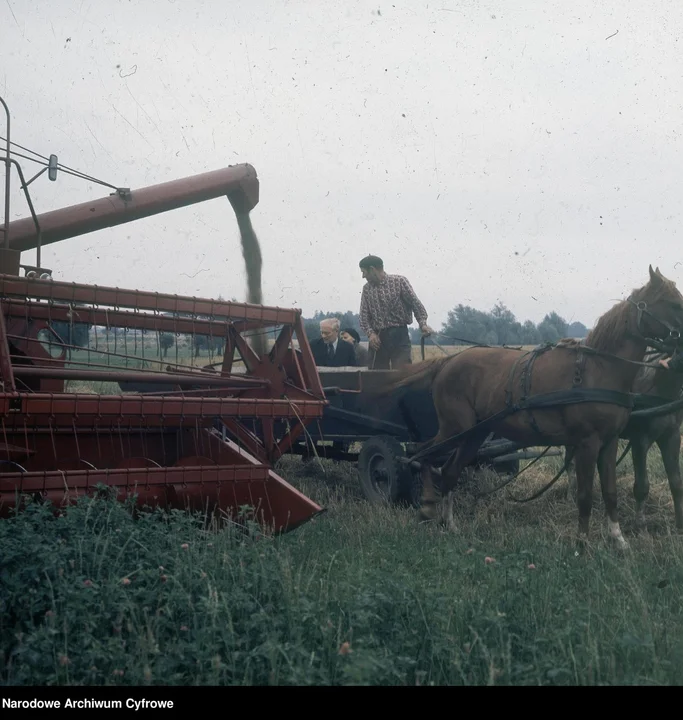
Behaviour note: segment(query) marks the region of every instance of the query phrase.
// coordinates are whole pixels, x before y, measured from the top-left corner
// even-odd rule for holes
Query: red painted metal
[[[99,380],[115,382],[164,383],[172,383],[181,387],[200,386],[237,389],[247,387],[261,387],[271,384],[267,379],[260,380],[248,378],[231,377],[226,378],[204,374],[192,373],[140,372],[100,370],[94,370],[78,368],[74,369],[23,366],[19,365],[13,369],[13,375],[20,377],[53,378],[90,381]]]
[[[132,191],[120,191],[104,198],[48,212],[38,215],[41,232],[41,246],[98,230],[118,225],[212,199],[227,196],[235,208],[248,213],[258,202],[259,186],[255,170],[250,164],[241,164]],[[9,248],[23,251],[36,248],[38,239],[33,218],[25,218],[8,223]]]
[[[0,381],[3,392],[14,392],[15,388],[14,373],[11,361],[9,355],[2,350],[7,344],[7,335],[5,317],[4,313],[0,313]]]
[[[28,299],[67,303],[69,308],[77,314],[81,311],[79,304],[111,308],[114,312],[126,307],[137,311],[150,311],[156,313],[168,313],[172,316],[179,315],[198,316],[196,322],[200,323],[202,316],[217,322],[223,317],[223,323],[229,319],[238,331],[284,324],[294,324],[300,316],[300,311],[272,306],[254,305],[185,296],[147,292],[102,286],[82,284],[7,275],[0,275],[0,297],[4,300],[17,300],[24,303]],[[199,324],[192,332],[206,331],[204,325]],[[133,314],[129,313],[121,318],[123,322]]]
[[[136,492],[139,503],[213,511],[234,517],[243,506],[252,506],[254,519],[278,532],[291,530],[323,510],[271,469],[311,422],[321,419],[326,401],[299,310],[18,276],[12,272],[0,275],[0,517],[13,512],[22,494],[48,499],[58,507],[103,484],[116,489],[120,497]],[[251,165],[242,165],[134,191],[119,191],[106,198],[8,223],[9,248],[21,251],[225,195],[240,218],[258,203],[258,179]],[[187,366],[190,358],[167,360],[158,353],[144,358],[145,339],[158,333],[172,333],[177,344],[186,336],[190,350],[197,335],[220,340],[225,347],[220,359],[201,368]],[[67,346],[63,326],[83,324],[99,327],[87,351]],[[246,331],[271,332],[275,341],[270,351],[260,356],[250,345]],[[93,385],[101,381],[125,388],[99,392]],[[141,347],[130,370],[125,367],[134,343]]]
[[[74,417],[78,417],[78,425],[110,418],[125,421],[128,426],[140,426],[167,425],[174,422],[201,420],[225,417],[237,418],[292,419],[300,417],[310,420],[322,417],[322,403],[315,400],[293,402],[287,399],[268,399],[239,397],[218,398],[207,395],[187,397],[151,396],[145,393],[132,393],[116,395],[53,393],[15,393],[10,396],[6,393],[0,396],[0,419],[10,420],[18,413],[30,420],[45,421],[49,419],[54,423],[71,425]]]

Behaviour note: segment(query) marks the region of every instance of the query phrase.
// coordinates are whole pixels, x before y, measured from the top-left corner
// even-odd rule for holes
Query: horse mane
[[[575,338],[567,337],[559,340],[555,343],[556,347],[561,347],[570,349],[574,349],[579,348],[583,344],[581,340]]]
[[[631,319],[630,315],[634,309],[633,305],[626,300],[618,303],[600,317],[595,325],[586,338],[586,345],[602,351],[608,351],[618,342],[624,331],[625,326],[629,326]],[[677,289],[675,283],[665,278],[660,274],[656,282],[651,281],[643,286],[632,291],[630,297],[633,302],[646,301],[648,305],[657,303]]]
[[[621,301],[606,312],[600,317],[594,327],[588,334],[585,341],[587,346],[603,351],[610,351],[613,346],[617,343],[623,333],[624,327],[629,321],[629,316],[632,306],[626,301]]]

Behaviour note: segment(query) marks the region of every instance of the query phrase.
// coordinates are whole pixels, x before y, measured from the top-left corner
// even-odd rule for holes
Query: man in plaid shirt
[[[369,368],[374,369],[394,369],[411,363],[411,345],[408,329],[413,320],[413,312],[424,337],[429,336],[433,331],[427,323],[428,314],[405,276],[388,274],[384,271],[383,260],[377,256],[369,255],[360,261],[359,266],[366,284],[363,288],[360,306],[360,327],[369,339]]]

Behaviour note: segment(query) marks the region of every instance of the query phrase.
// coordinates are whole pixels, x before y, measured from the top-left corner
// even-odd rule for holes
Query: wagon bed
[[[393,393],[387,397],[377,397],[373,391],[396,372],[391,370],[375,370],[353,367],[317,367],[328,405],[324,410],[322,418],[311,423],[306,433],[291,450],[307,459],[315,455],[331,459],[357,461],[364,493],[371,501],[392,501],[407,500],[412,504],[417,504],[419,491],[418,463],[411,467],[410,458],[422,444],[438,434],[438,421],[431,394],[428,390],[408,388]],[[490,467],[500,474],[517,473],[521,459],[538,457],[537,451],[523,449],[519,444],[491,434],[479,449],[473,467]],[[437,456],[430,461],[438,467],[447,458]]]

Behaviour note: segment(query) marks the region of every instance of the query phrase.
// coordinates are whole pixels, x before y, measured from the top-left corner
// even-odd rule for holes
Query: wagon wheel
[[[365,441],[359,453],[358,464],[361,486],[365,495],[372,503],[381,504],[394,504],[405,498],[412,481],[412,474],[410,469],[398,459],[405,456],[405,451],[399,442],[391,436],[375,436]]]

